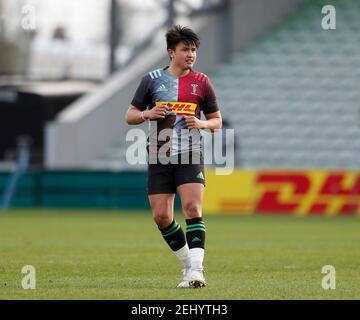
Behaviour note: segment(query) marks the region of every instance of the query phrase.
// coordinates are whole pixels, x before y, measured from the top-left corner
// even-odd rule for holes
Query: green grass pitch
[[[175,289],[181,278],[181,266],[177,259],[164,242],[149,213],[143,212],[44,210],[14,210],[0,213],[0,299],[218,299],[360,299],[360,269],[359,265],[360,217],[295,217],[273,216],[205,216],[207,235],[205,262],[205,273],[208,285],[205,289]],[[321,283],[323,276],[321,270],[324,265],[333,265],[336,270],[336,290],[322,290]],[[36,290],[24,290],[20,283],[25,275],[20,272],[24,265],[33,265],[36,269]],[[176,214],[177,221],[184,227],[183,216]]]

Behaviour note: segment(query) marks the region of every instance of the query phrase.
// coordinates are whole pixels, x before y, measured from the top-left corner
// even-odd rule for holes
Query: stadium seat
[[[230,62],[221,66],[211,77],[217,90],[223,117],[230,120],[235,129],[238,149],[236,155],[238,165],[251,168],[306,168],[310,167],[335,169],[340,168],[354,169],[360,167],[360,54],[360,41],[360,24],[356,13],[360,7],[358,2],[345,0],[336,2],[336,7],[339,12],[338,22],[346,21],[341,28],[330,31],[321,30],[318,15],[313,13],[321,10],[313,10],[315,5],[320,9],[320,2],[314,2],[280,25],[272,32],[255,42],[252,46],[233,56]]]

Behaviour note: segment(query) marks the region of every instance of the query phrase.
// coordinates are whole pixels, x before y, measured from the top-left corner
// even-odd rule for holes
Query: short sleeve
[[[202,109],[204,114],[208,114],[219,111],[219,109],[216,97],[214,88],[211,82],[208,77],[206,82],[205,89],[205,96],[203,105]]]
[[[142,78],[141,82],[138,87],[132,100],[131,104],[141,110],[146,110],[150,103],[151,103],[150,84],[150,77],[146,76]]]

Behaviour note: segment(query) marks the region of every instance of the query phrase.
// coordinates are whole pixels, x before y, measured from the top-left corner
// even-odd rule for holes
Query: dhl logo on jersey
[[[195,111],[197,107],[197,104],[188,102],[172,102],[158,101],[157,103],[156,101],[156,106],[167,105],[170,107],[170,111],[174,112],[178,115],[195,115]]]

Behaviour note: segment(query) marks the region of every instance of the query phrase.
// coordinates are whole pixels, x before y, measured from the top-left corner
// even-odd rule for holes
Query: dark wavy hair
[[[175,50],[176,46],[181,42],[182,42],[188,45],[195,45],[196,48],[199,48],[200,44],[200,39],[198,35],[191,29],[188,27],[183,27],[179,25],[176,25],[167,31],[166,36],[165,34],[167,45],[167,49],[171,49]]]

